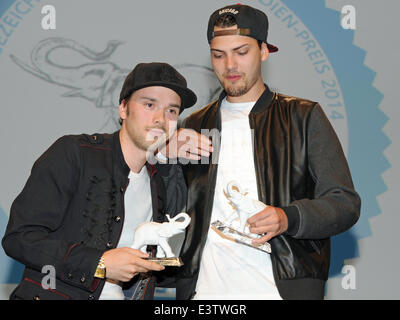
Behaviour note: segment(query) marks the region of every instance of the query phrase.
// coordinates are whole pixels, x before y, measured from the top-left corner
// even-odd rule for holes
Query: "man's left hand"
[[[268,241],[272,238],[285,232],[288,228],[288,220],[286,215],[283,209],[276,207],[271,206],[267,206],[266,208],[249,218],[247,221],[250,225],[250,232],[258,234],[265,234],[264,236],[258,239],[253,240],[252,243],[256,245],[264,243]]]

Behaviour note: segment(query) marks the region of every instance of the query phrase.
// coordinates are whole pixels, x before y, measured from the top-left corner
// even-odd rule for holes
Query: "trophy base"
[[[271,245],[267,242],[263,244],[257,245],[252,245],[252,240],[257,239],[252,235],[241,232],[229,226],[218,220],[211,223],[211,227],[217,234],[226,239],[260,250],[267,253],[271,253]]]
[[[170,266],[181,267],[183,264],[181,258],[177,257],[172,257],[170,258],[145,258],[145,260],[149,261],[154,262],[163,266]]]

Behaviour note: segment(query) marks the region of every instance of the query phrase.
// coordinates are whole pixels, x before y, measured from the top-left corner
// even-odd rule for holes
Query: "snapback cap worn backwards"
[[[238,4],[224,7],[215,11],[210,17],[208,25],[207,36],[209,44],[215,36],[232,35],[232,34],[239,35],[248,36],[266,43],[270,53],[278,51],[277,47],[267,42],[269,24],[268,19],[265,13],[252,7],[245,5]],[[237,25],[238,30],[220,31],[214,32],[214,27],[218,18],[226,15],[230,15],[234,17]]]
[[[170,65],[166,63],[154,62],[150,63],[138,63],[136,66],[126,78],[121,90],[119,103],[131,96],[134,91],[147,87],[154,86],[161,86],[166,87],[176,92],[181,97],[181,102],[180,113],[186,108],[193,106],[197,102],[197,97],[195,93],[187,87],[186,79],[174,68]]]

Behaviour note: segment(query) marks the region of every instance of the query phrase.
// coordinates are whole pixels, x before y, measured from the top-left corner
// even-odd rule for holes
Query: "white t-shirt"
[[[152,220],[152,204],[150,182],[150,178],[148,174],[146,166],[144,166],[138,174],[131,171],[128,177],[129,179],[129,183],[124,196],[125,216],[121,236],[117,247],[131,247],[134,239],[134,232],[140,223]],[[124,295],[122,289],[119,284],[109,280],[106,280],[105,284],[99,299],[102,300],[124,300]]]
[[[203,252],[194,299],[281,299],[274,281],[271,262],[269,254],[223,238],[210,228]],[[244,103],[229,103],[225,98],[221,105],[221,116],[222,124],[221,145],[219,157],[216,184],[211,222],[216,220],[225,221],[234,211],[224,193],[228,182],[235,180],[246,189],[250,197],[258,199],[257,185],[254,164],[252,136],[248,115],[256,102]]]

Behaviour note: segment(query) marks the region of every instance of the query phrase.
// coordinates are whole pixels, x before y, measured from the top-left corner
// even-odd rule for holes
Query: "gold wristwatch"
[[[104,262],[104,258],[103,255],[100,259],[95,272],[94,277],[104,279],[106,275],[106,268]]]

